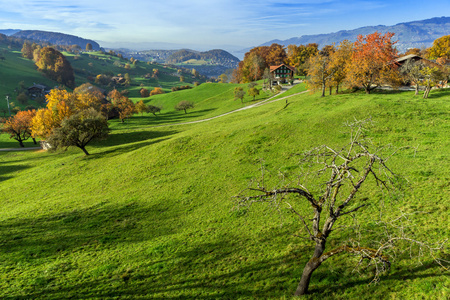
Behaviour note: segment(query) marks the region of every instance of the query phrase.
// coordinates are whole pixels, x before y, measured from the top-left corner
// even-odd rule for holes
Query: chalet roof
[[[284,66],[291,70],[291,71],[295,72],[295,67],[293,67],[283,64],[275,66],[270,66],[270,72],[272,72],[276,70],[282,66]]]
[[[422,62],[426,65],[433,67],[443,68],[441,67],[443,66],[439,64],[434,61],[423,58],[420,56],[414,54],[410,54],[405,56],[400,57],[395,60],[399,65],[401,65],[405,63],[409,60],[418,61],[420,60]]]
[[[34,85],[28,88],[29,89],[36,89],[43,90],[47,90],[50,89],[46,86],[42,84],[32,84]]]
[[[414,59],[419,60],[423,58],[419,56],[414,54],[408,54],[410,55],[406,55],[398,58],[395,60],[400,63],[403,62],[407,61],[409,59]]]

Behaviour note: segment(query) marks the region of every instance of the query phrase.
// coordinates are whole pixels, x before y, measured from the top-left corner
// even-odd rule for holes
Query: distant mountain
[[[71,35],[61,33],[33,30],[22,30],[11,35],[14,37],[30,40],[34,41],[47,42],[54,45],[77,45],[86,50],[86,46],[89,42],[91,44],[94,50],[100,50],[100,47],[98,43],[92,40],[86,39]]]
[[[353,42],[356,40],[358,35],[366,35],[377,31],[383,34],[387,32],[391,32],[395,33],[394,40],[398,40],[396,46],[399,51],[403,52],[410,48],[419,48],[432,46],[433,41],[445,35],[450,35],[450,17],[441,17],[424,20],[401,23],[391,26],[386,26],[382,25],[376,26],[369,26],[351,30],[345,30],[327,34],[311,35],[306,35],[298,37],[294,37],[286,40],[272,40],[261,45],[262,46],[268,46],[273,43],[277,43],[286,46],[292,44],[299,45],[303,44],[316,43],[321,47],[335,43],[337,44],[346,39]],[[250,49],[245,49],[241,51],[247,52]]]
[[[18,29],[0,29],[0,34],[3,34],[7,36],[10,36],[22,30]]]

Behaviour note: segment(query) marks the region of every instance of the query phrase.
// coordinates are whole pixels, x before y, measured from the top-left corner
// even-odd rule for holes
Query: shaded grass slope
[[[370,134],[375,142],[401,147],[409,145],[415,147],[400,152],[390,160],[389,167],[408,178],[410,185],[403,198],[392,202],[392,208],[410,212],[417,210],[426,212],[416,217],[416,232],[419,237],[430,239],[449,236],[448,222],[450,193],[449,112],[449,90],[435,92],[428,100],[417,99],[410,92],[367,95],[347,94],[324,98],[307,94],[291,98],[289,107],[280,101],[204,123],[146,129],[115,127],[109,140],[88,146],[91,156],[86,157],[75,148],[63,153],[29,152],[0,153],[0,297],[7,299],[62,299],[67,298],[120,299],[290,299],[296,287],[303,267],[312,252],[311,244],[292,235],[299,231],[294,218],[287,212],[278,213],[263,206],[255,206],[250,210],[235,210],[231,197],[247,187],[250,179],[259,176],[261,160],[273,172],[283,171],[290,177],[298,172],[296,153],[326,143],[334,146],[345,143],[350,136],[341,125],[348,120],[371,117],[377,124]],[[353,265],[340,257],[324,263],[312,277],[311,294],[304,299],[444,299],[449,296],[450,282],[447,271],[428,260],[419,266],[405,255],[397,258],[390,273],[377,285],[368,285],[371,279],[370,274],[361,276],[353,272]],[[369,184],[364,190],[365,196],[376,199],[380,192]],[[370,209],[364,223],[372,226]],[[336,240],[344,238],[337,233]]]

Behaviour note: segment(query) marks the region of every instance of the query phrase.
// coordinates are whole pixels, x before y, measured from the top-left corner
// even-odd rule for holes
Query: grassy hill
[[[205,78],[193,78],[191,74],[183,72],[178,74],[177,69],[157,64],[150,64],[143,62],[138,62],[134,65],[128,60],[123,59],[100,52],[91,52],[78,55],[68,53],[64,53],[74,69],[76,85],[78,86],[89,81],[94,84],[93,80],[99,74],[110,74],[115,75],[128,73],[132,79],[131,85],[127,88],[117,84],[117,89],[121,90],[125,89],[129,90],[128,96],[136,101],[140,100],[140,96],[139,92],[142,87],[151,90],[156,87],[160,87],[166,92],[170,92],[172,87],[183,85],[189,85],[193,86],[194,82],[205,83]],[[21,81],[27,87],[31,86],[35,83],[41,83],[53,88],[59,85],[57,82],[45,78],[41,73],[37,71],[34,63],[30,60],[22,58],[20,49],[9,49],[7,46],[0,44],[0,56],[4,57],[4,60],[0,60],[0,96],[3,100],[8,93],[11,100],[19,107],[23,108],[28,105],[39,106],[39,104],[31,100],[25,105],[20,105],[15,99],[17,95],[16,90]],[[158,78],[146,78],[146,75],[153,74],[153,69],[159,69],[159,74]],[[0,103],[0,116],[3,116],[3,110],[7,108],[6,101],[1,100]],[[112,90],[115,86],[99,86],[107,90]],[[180,82],[180,75],[185,76],[185,82]]]
[[[300,278],[301,270],[313,251],[310,242],[293,236],[300,228],[291,214],[284,210],[279,214],[263,205],[247,210],[236,211],[231,197],[247,187],[250,179],[259,176],[261,159],[269,170],[280,170],[293,177],[298,169],[295,153],[326,143],[334,146],[345,143],[350,138],[341,125],[348,120],[372,117],[376,125],[369,135],[376,143],[415,147],[400,151],[388,161],[388,165],[409,180],[410,184],[403,197],[389,203],[391,211],[424,212],[413,216],[416,225],[413,229],[420,238],[432,240],[449,236],[448,213],[450,195],[449,110],[450,90],[432,92],[428,100],[415,97],[409,92],[366,95],[350,94],[321,98],[317,95],[305,94],[291,97],[287,108],[284,100],[198,124],[170,126],[171,120],[164,120],[165,127],[150,127],[149,117],[134,116],[122,127],[113,120],[111,137],[106,141],[88,146],[91,156],[86,157],[77,149],[69,149],[66,153],[24,152],[0,153],[0,297],[7,299],[62,299],[66,298],[137,299],[290,299]],[[326,262],[313,275],[309,294],[305,299],[447,299],[450,293],[448,272],[428,258],[420,265],[406,254],[396,257],[390,273],[384,276],[380,284],[368,285],[372,274],[360,276],[345,255]],[[215,87],[217,95],[230,93],[222,84],[186,91],[175,92],[173,96],[196,98],[192,91],[208,93]],[[199,96],[205,103],[198,102],[199,107],[221,111],[220,98]],[[376,226],[376,211],[367,209],[363,218],[365,230]],[[377,200],[380,196],[372,181],[364,190],[364,196]],[[178,121],[191,119],[191,114],[180,113]],[[149,101],[172,101],[161,95]],[[448,247],[440,256],[448,258]],[[337,241],[345,238],[336,232]]]

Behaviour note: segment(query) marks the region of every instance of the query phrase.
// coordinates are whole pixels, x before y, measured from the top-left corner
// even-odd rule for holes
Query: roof
[[[403,56],[396,59],[397,62],[401,62],[405,61],[409,59],[421,59],[423,58],[419,56],[414,54],[408,54],[410,55]]]
[[[414,54],[410,54],[405,56],[400,57],[395,60],[397,63],[401,65],[409,60],[418,61],[420,60],[422,62],[426,65],[434,67],[442,68],[442,66],[434,61],[433,61],[423,58],[420,56]]]
[[[281,67],[281,66],[285,66],[292,71],[295,72],[295,67],[293,67],[283,64],[275,66],[270,66],[270,72],[272,72]]]

